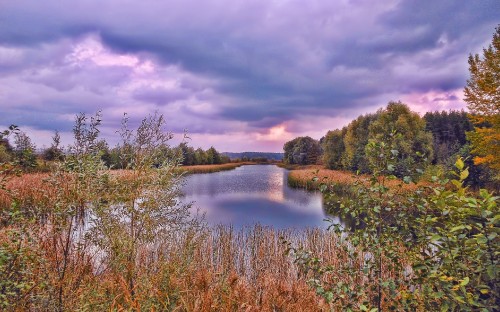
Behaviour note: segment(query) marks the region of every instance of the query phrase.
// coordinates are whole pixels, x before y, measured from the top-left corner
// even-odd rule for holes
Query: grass
[[[94,248],[75,245],[75,251],[70,253],[67,261],[68,275],[61,276],[61,254],[63,246],[60,236],[50,236],[50,225],[42,221],[25,224],[31,239],[17,242],[10,241],[5,228],[0,229],[0,247],[14,251],[25,247],[37,257],[22,260],[30,264],[27,284],[31,285],[30,295],[16,301],[17,310],[51,310],[52,306],[43,306],[53,301],[53,288],[63,284],[62,294],[67,310],[118,310],[221,311],[320,311],[339,310],[345,302],[340,301],[333,305],[324,301],[308,284],[315,272],[304,272],[293,256],[286,254],[288,246],[285,241],[309,251],[333,269],[331,274],[323,275],[322,279],[331,284],[341,282],[351,285],[364,285],[368,288],[374,282],[363,276],[351,276],[340,269],[348,263],[354,267],[361,267],[365,254],[360,251],[354,259],[345,244],[333,233],[318,229],[295,229],[279,230],[257,225],[240,229],[222,226],[181,231],[170,237],[159,238],[154,246],[143,246],[135,269],[136,285],[131,293],[119,271],[109,269],[115,264],[107,262]],[[0,193],[1,211],[11,203],[12,193],[18,200],[17,204],[24,211],[37,211],[51,207],[52,196],[61,195],[61,190],[55,190],[47,180],[48,174],[27,174],[10,179],[6,186],[8,190]],[[127,171],[115,171],[116,175],[127,181]],[[399,272],[384,271],[384,275],[391,276]]]
[[[345,171],[326,169],[320,166],[311,166],[309,167],[296,169],[289,172],[288,181],[289,186],[297,188],[303,188],[309,190],[318,190],[320,185],[323,183],[333,187],[349,187],[354,186],[355,183],[363,183],[368,184],[369,175],[361,175],[357,176],[351,172]],[[395,191],[410,192],[414,191],[418,188],[418,184],[404,184],[401,180],[395,179],[391,180],[387,179],[384,184],[390,189]]]
[[[48,183],[49,173],[26,173],[19,176],[10,176],[6,184],[6,188],[8,191],[0,189],[0,209],[11,206],[13,196],[20,201],[19,204],[23,206],[43,205],[47,204],[51,201],[51,197],[56,195],[57,191],[53,187],[51,183]],[[231,170],[244,165],[253,165],[253,162],[240,162],[236,163],[232,163],[209,165],[184,166],[179,168],[187,174],[195,174],[210,173]],[[114,175],[119,176],[124,179],[128,179],[129,170],[111,170],[110,173]]]
[[[179,168],[189,174],[210,173],[218,172],[223,171],[232,170],[238,167],[245,165],[251,165],[256,164],[253,162],[239,162],[235,163],[217,164],[207,165],[183,166]]]

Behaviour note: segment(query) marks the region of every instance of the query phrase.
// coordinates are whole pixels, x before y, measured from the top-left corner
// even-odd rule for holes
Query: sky
[[[143,0],[139,1],[121,0],[0,0],[0,130],[14,123],[31,137],[38,147],[49,146],[54,130],[60,131],[64,143],[69,143],[76,113],[102,113],[101,135],[113,146],[119,140],[116,133],[125,112],[133,125],[157,110],[167,119],[166,130],[176,133],[173,145],[179,142],[187,130],[190,146],[207,148],[213,145],[220,151],[249,151],[280,152],[285,142],[298,136],[310,136],[318,140],[329,130],[343,127],[359,115],[374,112],[391,101],[402,101],[418,112],[466,108],[462,92],[469,74],[467,60],[469,53],[480,53],[491,41],[495,28],[500,22],[500,0],[309,0],[305,1],[267,0],[187,0],[177,1]]]

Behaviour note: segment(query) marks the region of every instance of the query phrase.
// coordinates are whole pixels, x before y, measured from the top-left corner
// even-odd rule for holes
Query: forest
[[[412,112],[406,104],[399,102],[390,102],[385,109],[379,109],[376,113],[360,116],[341,129],[331,130],[318,141],[308,137],[298,137],[284,144],[284,161],[289,164],[309,165],[322,164],[328,169],[349,171],[354,173],[367,174],[373,173],[373,166],[376,165],[378,155],[374,155],[370,145],[382,142],[391,143],[389,152],[394,154],[397,160],[394,164],[393,173],[398,178],[411,178],[416,181],[426,176],[450,171],[458,158],[463,158],[469,170],[469,175],[465,182],[474,188],[487,187],[498,190],[499,177],[494,169],[474,161],[474,156],[471,152],[471,143],[468,137],[472,137],[475,132],[473,116],[464,111],[444,111],[427,112],[422,118],[418,113]]]
[[[14,163],[24,172],[46,172],[51,170],[54,163],[64,160],[71,152],[66,148],[61,145],[61,140],[60,135],[57,130],[53,135],[51,147],[43,148],[40,152],[28,135],[16,126],[12,126],[7,130],[5,130],[4,135],[0,140],[0,162],[5,163],[9,162]],[[160,147],[162,153],[157,157],[158,164],[167,159],[174,158],[182,158],[181,165],[185,166],[202,165],[214,165],[223,164],[231,162],[230,158],[216,150],[213,146],[206,150],[199,148],[195,149],[186,142],[181,142],[178,146],[172,147],[166,144]],[[95,144],[95,152],[98,153],[105,166],[111,169],[124,169],[130,166],[131,160],[127,158],[127,151],[130,147],[126,145],[119,147],[110,148],[106,140],[100,139]],[[14,147],[7,138],[8,135],[12,137],[14,143]],[[94,118],[98,119],[102,118],[99,112]],[[84,114],[76,117],[78,119],[85,118]]]

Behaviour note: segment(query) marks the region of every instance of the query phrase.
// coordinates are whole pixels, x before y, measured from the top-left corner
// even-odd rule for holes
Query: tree
[[[492,44],[487,49],[483,49],[483,55],[482,59],[478,54],[470,55],[468,61],[469,65],[470,79],[467,80],[467,85],[464,89],[465,100],[471,114],[470,117],[475,126],[475,130],[468,133],[468,138],[472,144],[472,153],[475,155],[474,160],[475,164],[483,164],[493,169],[498,172],[500,172],[500,137],[500,25],[493,36]]]
[[[6,163],[10,161],[11,157],[10,153],[8,152],[6,147],[4,145],[0,144],[0,164],[2,163]]]
[[[112,157],[111,152],[107,143],[103,138],[96,143],[96,147],[101,159],[103,162],[107,167],[111,167],[112,165]]]
[[[433,134],[433,141],[434,156],[432,160],[433,164],[442,164],[447,163],[450,157],[452,157],[451,162],[454,164],[457,158],[455,154],[459,152],[467,142],[466,133],[473,130],[473,125],[469,119],[468,114],[464,111],[442,111],[440,112],[437,111],[433,112],[427,112],[423,117],[426,123],[426,130]]]
[[[203,149],[199,148],[197,149],[196,149],[194,157],[195,157],[195,164],[198,165],[206,164],[207,162],[207,157],[206,153]]]
[[[285,143],[284,148],[284,162],[290,164],[298,164],[302,165],[311,164],[316,164],[320,158],[322,151],[319,142],[307,136],[305,137],[299,137]]]
[[[342,130],[338,130],[328,131],[322,142],[323,152],[323,162],[326,167],[330,169],[343,169],[343,163],[342,161],[345,156],[345,151],[344,138],[347,131],[346,126]]]
[[[60,146],[60,135],[58,131],[55,131],[54,135],[52,138],[53,141],[50,147],[44,150],[42,155],[43,159],[48,161],[52,161],[56,160],[61,161],[64,159],[64,154],[62,149]]]
[[[207,163],[210,164],[219,164],[221,163],[220,154],[213,146],[209,148],[206,153],[207,157]]]
[[[179,144],[178,148],[183,160],[182,164],[186,166],[194,165],[195,163],[195,151],[193,147],[188,146],[186,142],[183,142]]]
[[[387,156],[392,155],[398,158],[393,167],[389,168],[392,173],[399,177],[411,176],[415,174],[416,169],[423,169],[427,159],[432,159],[433,154],[432,145],[432,135],[425,131],[425,121],[416,113],[411,111],[407,105],[400,102],[390,102],[385,110],[379,110],[377,119],[369,126],[369,143],[366,147],[366,153],[372,167],[377,166],[377,161],[382,158],[380,153],[383,153]],[[371,149],[376,145],[380,145],[384,151],[379,151],[379,149]]]
[[[37,166],[36,151],[36,146],[32,142],[28,135],[21,131],[16,133],[14,137],[15,145],[14,154],[16,162],[20,165],[23,170],[31,170]]]
[[[359,171],[362,173],[368,173],[370,170],[369,164],[365,154],[365,148],[368,143],[369,126],[373,121],[377,119],[377,114],[369,114],[360,116],[355,120],[354,120],[348,125],[346,133],[344,137],[345,157],[343,158],[344,168],[354,171]]]

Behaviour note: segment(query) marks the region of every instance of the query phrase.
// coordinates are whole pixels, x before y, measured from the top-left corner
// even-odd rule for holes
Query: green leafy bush
[[[484,189],[473,193],[463,184],[469,173],[462,159],[457,160],[452,179],[435,177],[412,194],[386,187],[388,180],[396,179],[394,173],[398,152],[385,153],[387,145],[374,142],[371,146],[373,155],[379,155],[369,184],[359,176],[349,197],[339,197],[334,185],[322,185],[327,201],[337,203],[339,216],[353,221],[349,228],[340,224],[332,224],[330,228],[340,236],[339,245],[351,258],[334,271],[331,267],[322,265],[322,261],[305,250],[290,248],[302,270],[310,276],[310,285],[332,305],[353,311],[392,310],[453,311],[495,311],[499,309],[499,273],[498,266],[500,221],[499,198]],[[358,282],[349,284],[338,282],[341,275],[347,275]],[[411,177],[405,176],[401,183],[411,183]],[[362,259],[360,264],[353,259]]]

